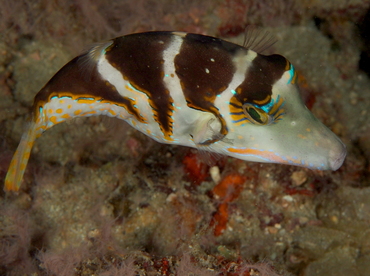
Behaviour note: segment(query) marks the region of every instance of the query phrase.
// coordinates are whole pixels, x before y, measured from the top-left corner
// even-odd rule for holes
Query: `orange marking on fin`
[[[4,186],[4,191],[18,191],[20,187],[26,167],[28,162],[32,147],[37,136],[39,127],[33,122],[31,122],[26,133],[22,137],[17,149],[13,157],[11,162],[5,179]]]
[[[64,119],[68,119],[72,117],[68,114],[64,114],[60,117]]]
[[[116,112],[110,109],[108,111],[112,116],[116,116]]]
[[[58,123],[57,118],[56,116],[52,116],[49,118],[49,122],[50,120],[54,125]]]
[[[85,112],[81,115],[84,116],[89,115],[96,114],[96,111],[94,110],[86,112]]]

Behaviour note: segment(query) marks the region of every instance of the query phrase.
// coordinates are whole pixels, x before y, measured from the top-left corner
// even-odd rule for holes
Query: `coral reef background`
[[[100,0],[46,0],[24,1],[0,0],[0,185],[4,179],[10,160],[24,130],[34,95],[64,64],[95,42],[130,33],[157,30],[172,30],[192,32],[216,36],[243,44],[245,26],[256,25],[272,33],[279,41],[267,51],[282,54],[292,62],[304,78],[301,82],[302,93],[308,108],[346,143],[349,157],[337,172],[323,172],[288,166],[246,162],[230,158],[222,158],[210,166],[194,150],[182,147],[158,144],[117,119],[98,117],[79,119],[53,127],[38,139],[33,150],[21,190],[17,196],[0,192],[0,275],[306,275],[370,275],[370,124],[368,120],[370,109],[370,0],[321,1],[317,0],[161,0],[112,1]]]

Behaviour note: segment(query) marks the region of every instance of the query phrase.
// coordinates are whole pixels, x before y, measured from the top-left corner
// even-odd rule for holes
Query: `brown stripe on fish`
[[[176,73],[180,81],[185,98],[189,107],[199,110],[212,113],[221,121],[221,138],[228,133],[226,123],[219,111],[214,104],[216,97],[224,91],[230,83],[236,70],[232,60],[234,54],[244,49],[239,46],[216,38],[192,34],[187,34],[183,39],[179,54],[174,58]],[[213,139],[205,142],[208,144],[215,142],[220,139]]]
[[[105,56],[111,65],[122,73],[124,79],[129,82],[134,89],[140,92],[144,93],[148,96],[148,100],[153,112],[153,118],[158,124],[163,134],[165,139],[171,141],[173,132],[173,121],[172,117],[173,111],[173,101],[163,79],[164,78],[163,57],[163,52],[169,45],[172,37],[171,33],[162,32],[150,33],[142,34],[134,34],[114,39],[112,45],[107,48]]]
[[[256,105],[262,106],[269,103],[271,101],[272,89],[273,86],[276,81],[281,78],[286,69],[286,59],[280,55],[276,55],[266,56],[258,54],[256,58],[252,62],[251,66],[247,70],[244,81],[235,89],[235,93],[233,97],[242,104],[249,103],[258,104]]]
[[[145,123],[146,121],[135,106],[135,101],[129,98],[121,96],[113,85],[103,79],[94,65],[90,70],[87,76],[83,66],[85,62],[86,54],[75,58],[62,68],[42,89],[35,97],[33,107],[35,118],[38,118],[40,109],[55,96],[59,98],[64,97],[69,97],[81,103],[85,99],[90,99],[94,101],[99,101],[116,105],[125,108],[127,112],[135,117],[139,121]]]

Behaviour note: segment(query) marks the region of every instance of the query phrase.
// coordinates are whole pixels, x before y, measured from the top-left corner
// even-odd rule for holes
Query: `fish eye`
[[[244,114],[247,118],[251,122],[258,125],[266,125],[270,124],[273,120],[273,118],[263,110],[252,105],[253,104],[246,103],[242,106]]]

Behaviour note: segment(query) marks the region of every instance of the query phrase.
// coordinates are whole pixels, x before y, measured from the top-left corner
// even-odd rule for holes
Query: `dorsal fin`
[[[96,67],[97,62],[100,57],[100,56],[105,54],[105,50],[114,42],[112,40],[103,42],[99,43],[96,43],[92,44],[88,49],[87,47],[79,57],[79,61],[78,63],[79,69],[82,73],[86,81],[91,81],[92,72]]]
[[[271,33],[267,31],[252,25],[250,25],[246,27],[245,32],[245,37],[243,45],[245,48],[250,49],[258,53],[261,53],[270,47],[277,42],[277,40]]]

